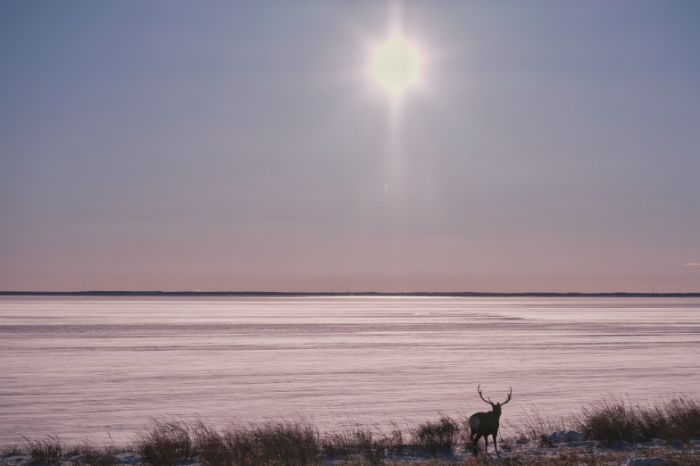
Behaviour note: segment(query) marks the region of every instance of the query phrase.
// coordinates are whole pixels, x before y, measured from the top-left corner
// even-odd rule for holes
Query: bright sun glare
[[[408,89],[417,84],[420,78],[422,69],[422,60],[418,49],[404,38],[397,36],[378,46],[373,50],[371,58],[371,72],[375,81],[392,95],[398,96],[402,94]]]

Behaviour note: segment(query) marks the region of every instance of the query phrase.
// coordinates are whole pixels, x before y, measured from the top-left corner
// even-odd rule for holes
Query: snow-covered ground
[[[595,464],[599,466],[681,466],[700,465],[700,440],[693,440],[687,443],[657,440],[648,443],[632,444],[623,442],[613,446],[591,441],[558,442],[545,446],[538,445],[533,442],[502,441],[499,456],[491,448],[486,456],[475,457],[470,451],[459,451],[449,456],[430,456],[388,455],[383,464],[396,464],[419,465],[424,463],[434,465],[446,464],[489,465],[509,464],[532,465],[564,464],[569,465],[586,465]],[[0,457],[0,466],[27,466],[31,464],[30,456],[14,452],[5,452]],[[138,453],[131,451],[120,451],[115,454],[116,464],[122,466],[143,464]],[[60,465],[67,466],[87,464],[84,456],[75,452],[65,454]],[[204,466],[194,458],[177,463],[183,466]],[[342,465],[353,460],[334,460],[326,459],[321,463],[328,465]]]

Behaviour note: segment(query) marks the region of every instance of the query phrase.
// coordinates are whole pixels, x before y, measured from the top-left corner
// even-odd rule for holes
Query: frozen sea
[[[477,398],[478,383],[495,402],[512,386],[514,400],[503,410],[503,435],[513,434],[533,411],[545,416],[565,415],[609,396],[645,403],[682,394],[700,398],[700,299],[630,298],[471,298],[393,297],[190,298],[0,297],[0,444],[22,443],[22,436],[60,435],[62,439],[128,442],[154,417],[202,418],[222,428],[230,423],[307,419],[322,427],[364,424],[385,428],[392,423],[407,425],[444,414],[461,417],[488,407]]]

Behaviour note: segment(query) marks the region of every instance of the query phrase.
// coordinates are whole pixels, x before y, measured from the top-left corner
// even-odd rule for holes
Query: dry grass
[[[0,457],[11,456],[20,456],[25,454],[23,448],[16,444],[11,444],[13,445],[8,445],[4,447],[0,450]],[[25,440],[27,440],[26,438],[25,436]]]
[[[394,429],[389,436],[366,429],[358,429],[325,435],[322,440],[322,447],[324,455],[330,459],[346,459],[354,457],[363,464],[382,464],[389,453],[399,454],[403,452],[405,447],[402,430]]]
[[[696,400],[680,397],[660,405],[647,407],[630,405],[620,400],[607,400],[583,410],[578,419],[578,427],[586,438],[605,442],[610,444],[621,441],[634,442],[643,442],[658,438],[668,440],[681,440],[686,441],[693,438],[700,438],[700,406]]]
[[[425,422],[417,426],[412,432],[413,447],[418,450],[432,454],[450,453],[459,436],[460,430],[458,423],[450,417],[443,417],[436,422]]]
[[[191,458],[197,458],[203,465],[214,466],[248,466],[259,465],[282,466],[313,465],[320,461],[321,446],[318,431],[310,424],[289,422],[271,423],[258,426],[240,427],[221,433],[200,421],[191,426],[179,421],[173,422],[156,422],[152,424],[138,444],[138,451],[145,462],[154,466],[170,466]]]
[[[233,463],[232,455],[224,438],[215,430],[200,420],[195,425],[191,432],[192,436],[194,453],[205,466],[226,466]]]
[[[149,428],[141,435],[141,439],[137,441],[137,450],[145,462],[153,466],[173,466],[179,461],[187,459],[191,457],[193,452],[189,426],[183,422],[177,421],[170,421],[168,422],[153,422]]]
[[[58,437],[54,436],[47,436],[46,438],[39,440],[32,440],[26,437],[25,439],[27,443],[26,452],[31,458],[31,464],[38,465],[55,465],[59,464],[64,452],[64,445]]]
[[[238,428],[223,435],[223,441],[230,455],[231,464],[242,466],[264,465],[277,466],[291,466],[312,465],[320,462],[321,443],[316,428],[306,423],[280,422],[245,428]]]
[[[101,466],[116,466],[118,462],[116,455],[116,449],[112,447],[106,447],[102,449],[94,447],[86,443],[85,443],[78,448],[79,458],[74,462],[80,465]]]
[[[551,446],[550,436],[555,432],[570,430],[566,420],[562,418],[557,419],[545,418],[539,413],[534,412],[529,414],[525,422],[522,430],[519,434],[519,439],[520,443],[525,443],[532,440],[541,446]]]
[[[685,397],[681,397],[673,399],[665,405],[665,412],[668,423],[668,429],[667,433],[669,438],[678,438],[685,441],[695,438],[700,438],[700,403],[696,400]]]
[[[316,427],[304,422],[272,422],[260,425],[238,426],[220,432],[201,421],[191,424],[180,421],[153,422],[140,436],[133,447],[144,463],[154,466],[171,466],[193,460],[205,466],[292,466],[334,464],[374,465],[379,464],[488,466],[494,464],[506,466],[529,466],[552,465],[557,466],[621,464],[632,454],[639,458],[640,450],[630,452],[607,450],[533,449],[533,445],[550,446],[550,435],[557,431],[578,430],[588,439],[611,445],[621,441],[642,442],[658,439],[679,443],[700,437],[700,404],[693,399],[680,397],[652,406],[631,405],[619,400],[608,400],[585,409],[576,417],[552,421],[533,413],[518,437],[511,439],[510,444],[530,443],[525,452],[509,444],[508,439],[501,439],[501,449],[505,452],[500,458],[481,454],[477,457],[454,455],[453,450],[459,439],[468,437],[469,429],[448,416],[422,423],[405,431],[411,433],[406,438],[399,428],[389,434],[369,429],[354,429],[322,435]],[[58,465],[62,459],[74,465],[113,466],[119,464],[115,449],[111,447],[98,449],[86,444],[69,450],[58,437],[49,436],[39,440],[26,439],[26,447],[5,448],[3,455],[19,454],[29,456],[32,465]],[[669,464],[681,466],[700,465],[700,460],[692,450],[658,449],[657,444],[644,455],[663,455]]]

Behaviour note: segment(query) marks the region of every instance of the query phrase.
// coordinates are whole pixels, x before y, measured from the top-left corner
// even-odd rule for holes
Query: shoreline
[[[499,453],[495,453],[493,440],[485,450],[483,440],[474,445],[466,415],[454,418],[447,416],[403,428],[396,426],[389,432],[362,425],[337,430],[323,431],[307,421],[268,421],[262,424],[231,424],[228,429],[219,430],[201,420],[190,422],[174,419],[154,420],[140,431],[129,445],[95,445],[86,440],[81,443],[67,444],[56,435],[35,439],[25,437],[25,444],[0,448],[0,466],[56,465],[65,466],[85,465],[102,466],[137,465],[169,466],[340,465],[447,465],[484,466],[496,464],[527,466],[561,465],[572,466],[583,464],[641,466],[700,466],[700,402],[691,398],[679,397],[651,406],[640,406],[617,400],[605,400],[581,409],[579,414],[567,418],[545,419],[534,415],[520,432],[508,437],[498,436]]]
[[[39,465],[66,466],[84,465],[89,466],[191,466],[264,465],[275,466],[287,464],[304,465],[362,466],[371,465],[440,466],[485,466],[506,465],[529,466],[581,466],[585,465],[612,466],[700,466],[700,440],[695,440],[683,446],[666,445],[655,442],[605,447],[591,442],[565,443],[549,446],[518,445],[501,448],[498,455],[491,449],[486,453],[475,455],[468,451],[461,450],[446,454],[390,454],[378,460],[368,459],[360,453],[343,458],[320,457],[315,461],[292,463],[269,461],[250,463],[220,463],[207,461],[196,457],[181,459],[174,462],[147,462],[138,451],[127,449],[101,449],[88,445],[79,445],[69,449],[63,454],[58,462],[36,462],[31,455],[21,452],[0,453],[0,466],[35,466]]]
[[[107,445],[97,446],[86,442],[58,446],[59,437],[51,437],[41,440],[31,440],[42,452],[30,451],[32,446],[0,448],[0,466],[35,466],[39,465],[68,466],[86,465],[91,466],[196,466],[311,465],[364,466],[368,465],[447,466],[489,466],[498,465],[543,466],[615,465],[626,466],[700,466],[700,439],[691,439],[685,442],[656,439],[646,442],[631,443],[623,441],[610,443],[590,440],[566,440],[566,434],[579,434],[575,432],[553,432],[548,441],[519,437],[500,439],[498,455],[494,450],[492,441],[487,452],[482,447],[476,455],[468,443],[457,445],[449,451],[431,451],[406,445],[398,449],[382,445],[382,439],[358,439],[358,443],[336,453],[305,451],[306,446],[302,444],[294,446],[282,444],[266,448],[278,448],[275,452],[266,451],[248,460],[224,458],[211,439],[205,440],[204,444],[192,445],[186,454],[179,450],[179,446],[173,443],[160,445],[161,451],[148,453],[144,446],[136,444],[120,447]],[[301,459],[293,457],[300,452],[311,455]],[[146,460],[149,454],[155,457]]]

